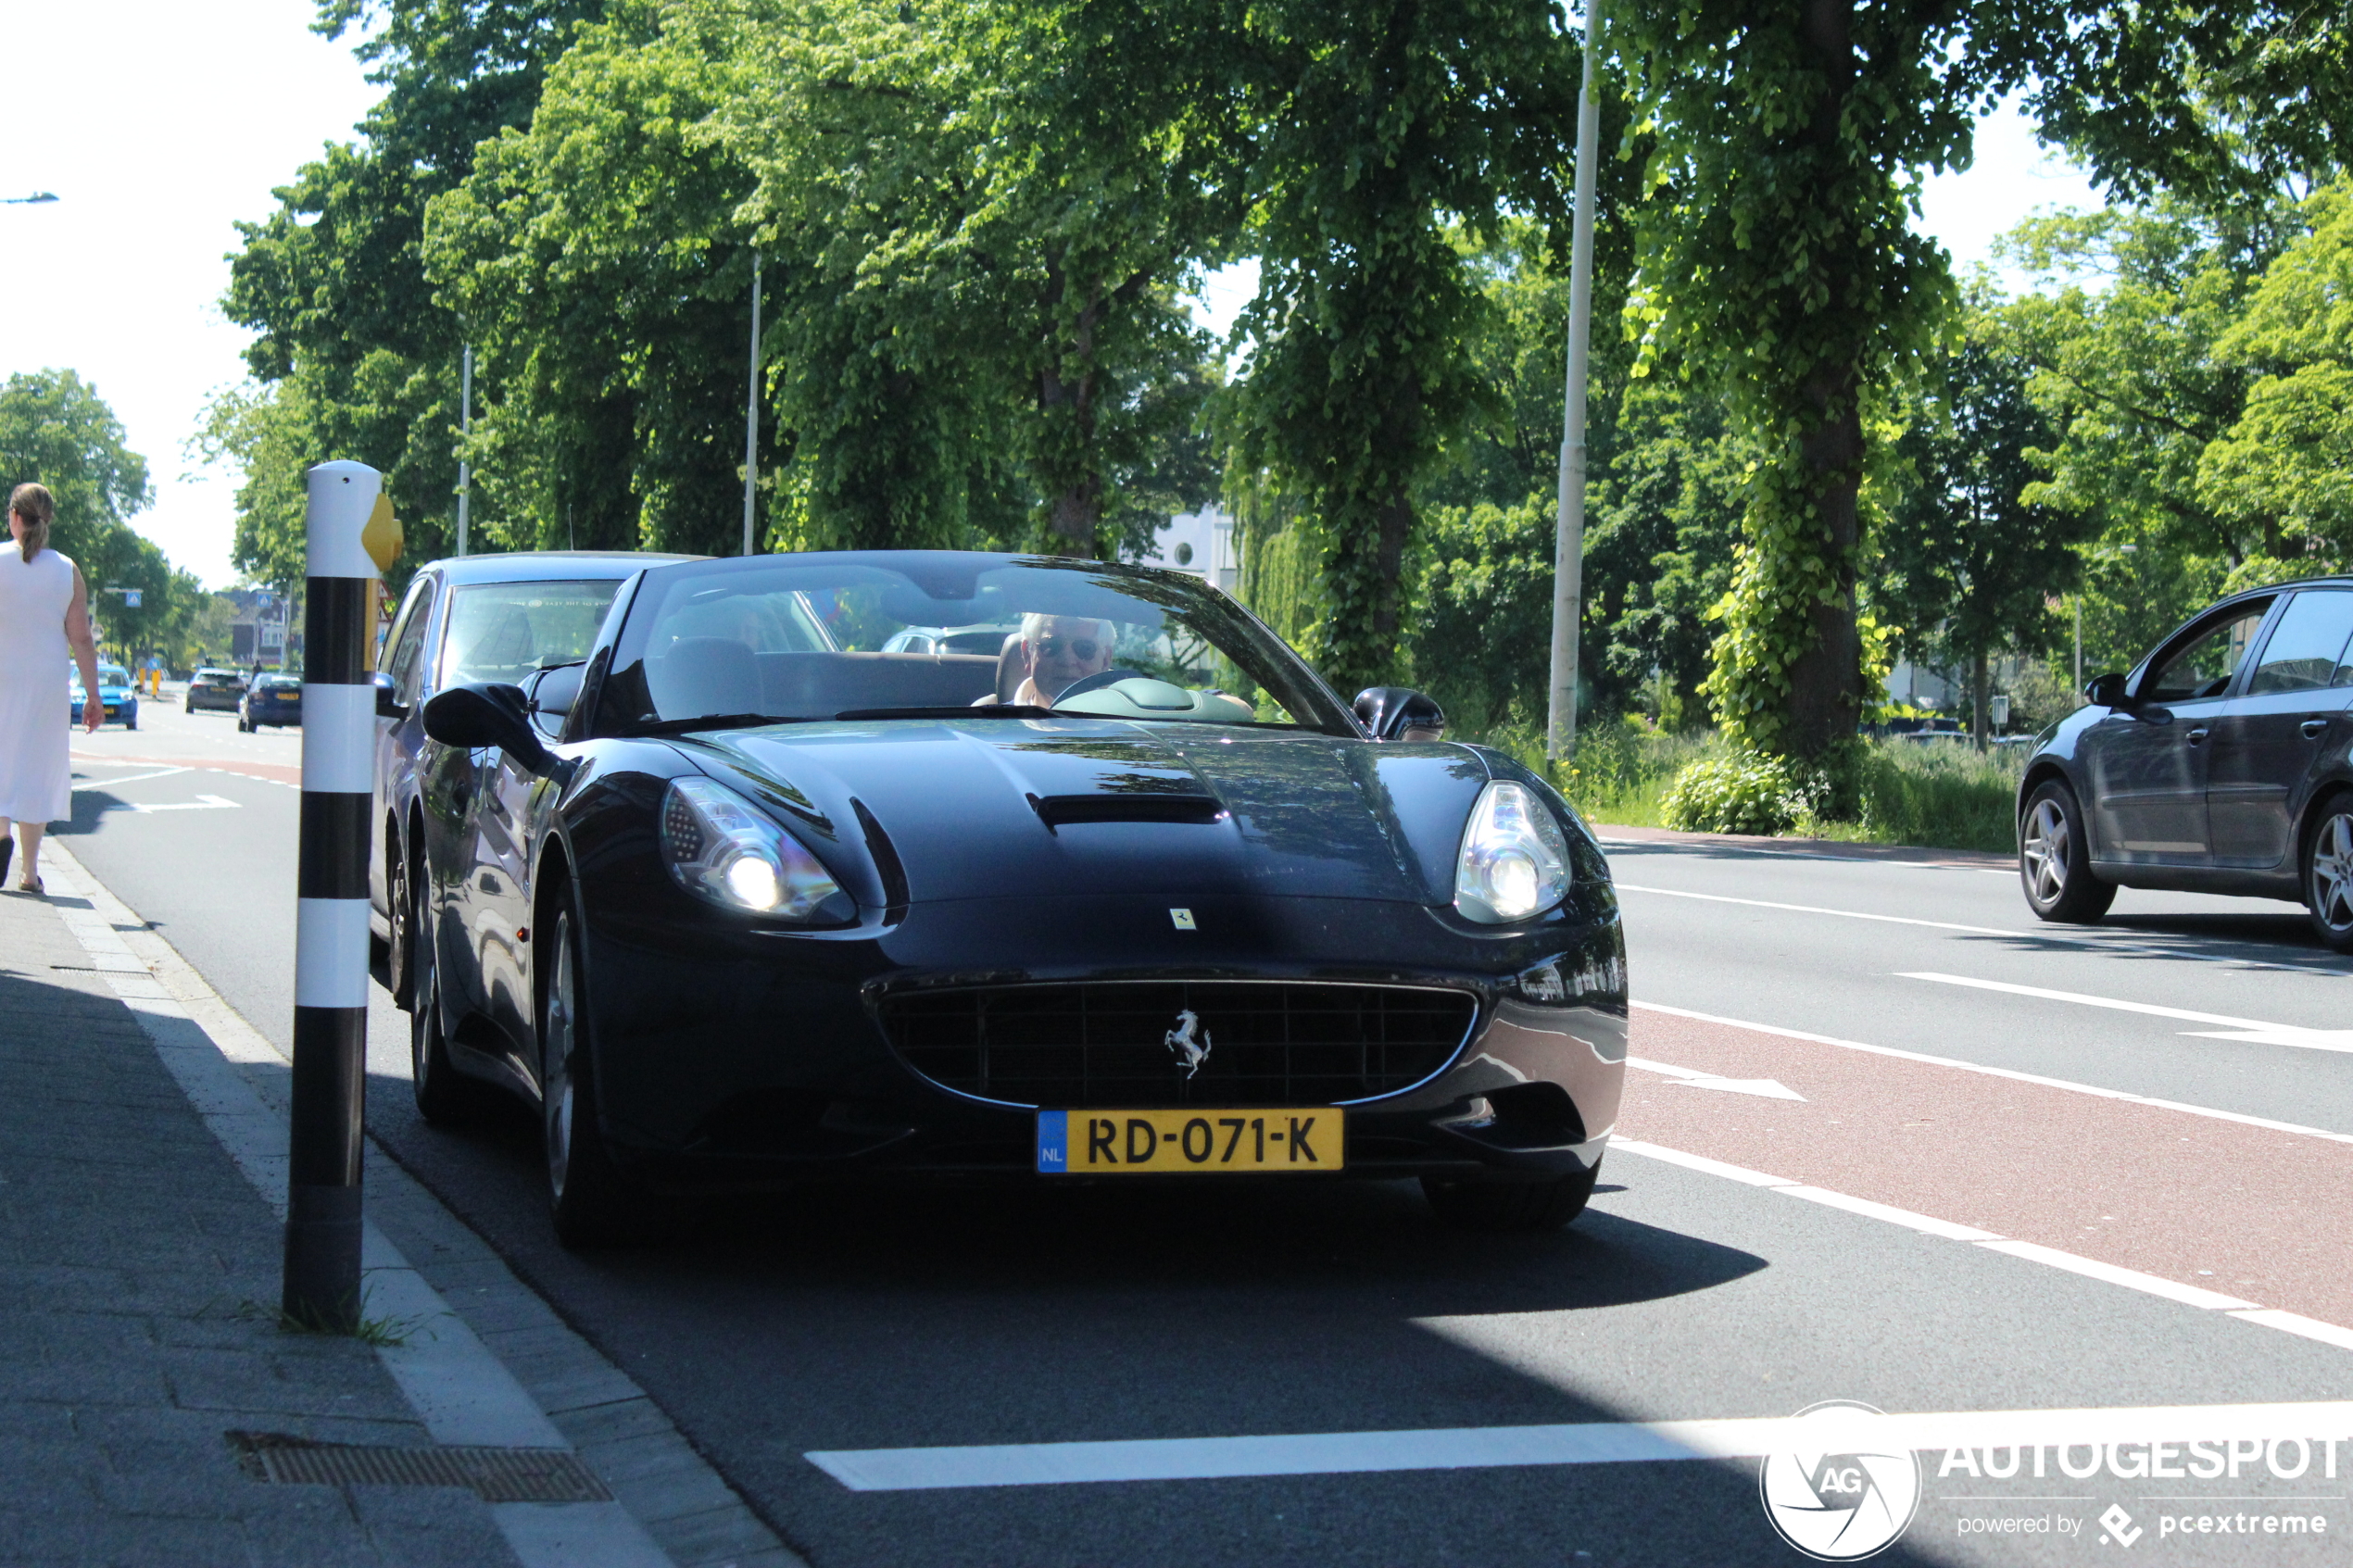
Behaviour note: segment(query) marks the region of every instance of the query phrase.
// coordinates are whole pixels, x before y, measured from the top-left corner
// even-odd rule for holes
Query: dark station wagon
[[[2045,732],[2027,765],[2019,794],[2020,872],[2029,905],[2045,921],[2095,922],[2106,913],[2119,885],[2301,900],[2318,935],[2335,950],[2353,952],[2353,579],[2326,578],[2242,592],[2187,621],[2129,672],[2102,674],[2085,684],[2086,706]]]

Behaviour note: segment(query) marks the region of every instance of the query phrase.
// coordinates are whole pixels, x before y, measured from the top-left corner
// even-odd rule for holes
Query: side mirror
[[[2117,672],[2099,674],[2086,683],[2082,690],[2086,700],[2094,705],[2124,710],[2131,707],[2126,689],[2126,675]]]
[[[371,678],[374,690],[374,710],[378,717],[398,721],[405,720],[409,712],[408,707],[397,701],[395,684],[389,675],[380,671],[374,673]]]
[[[444,745],[469,749],[493,747],[503,749],[532,773],[547,773],[555,762],[532,724],[523,693],[517,685],[482,683],[458,685],[439,693],[424,703],[423,722],[428,736]]]
[[[1442,738],[1446,721],[1441,708],[1427,695],[1410,688],[1378,687],[1360,691],[1352,706],[1355,714],[1376,741],[1434,742]]]
[[[531,676],[524,688],[527,707],[542,732],[551,736],[560,733],[568,715],[579,697],[586,668],[584,661],[542,670]]]

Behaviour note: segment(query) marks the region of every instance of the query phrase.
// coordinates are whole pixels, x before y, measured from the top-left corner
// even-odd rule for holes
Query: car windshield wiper
[[[736,713],[669,720],[654,720],[639,721],[633,733],[639,735],[670,735],[702,730],[720,730],[774,724],[806,722],[810,721],[761,713]]]
[[[862,709],[841,711],[833,716],[838,721],[885,719],[1024,718],[1059,717],[1053,709],[1033,705],[995,704],[976,707],[963,706],[924,706]]]

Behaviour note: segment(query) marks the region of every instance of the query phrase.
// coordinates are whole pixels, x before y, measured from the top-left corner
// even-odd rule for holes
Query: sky
[[[17,0],[0,6],[0,57],[12,61],[6,132],[0,132],[0,197],[55,191],[56,204],[0,206],[0,375],[51,367],[73,368],[110,403],[151,468],[157,501],[134,524],[210,587],[238,581],[231,563],[235,475],[197,466],[182,453],[211,393],[242,381],[245,334],[218,309],[238,220],[260,220],[275,207],[270,193],[330,141],[346,139],[378,95],[347,46],[311,34],[312,0],[83,0],[78,5]],[[1993,238],[2038,207],[2097,205],[2082,175],[2035,144],[2030,125],[2007,105],[1981,124],[1974,169],[1930,180],[1922,199],[1924,226],[1946,244],[1961,271],[1990,257]],[[1202,292],[1202,317],[1222,332],[1255,287],[1254,265],[1214,274]]]

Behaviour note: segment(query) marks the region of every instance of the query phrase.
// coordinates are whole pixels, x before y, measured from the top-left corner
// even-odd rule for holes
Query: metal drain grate
[[[495,1447],[354,1445],[320,1442],[287,1434],[232,1431],[225,1434],[245,1469],[258,1479],[282,1484],[452,1486],[472,1489],[486,1502],[591,1502],[610,1500],[610,1494],[572,1450]]]

